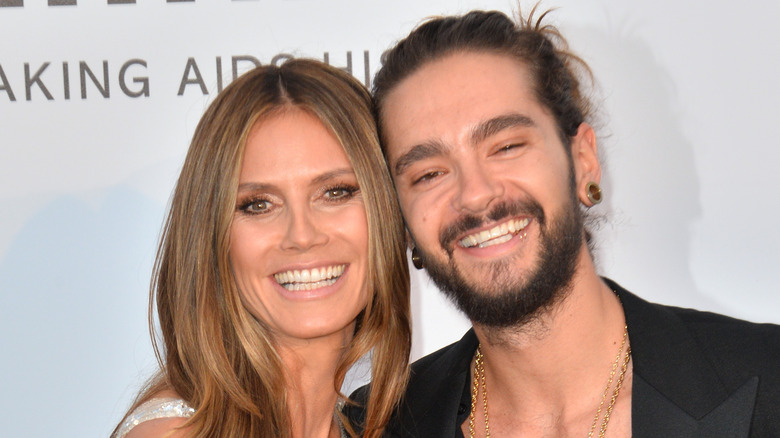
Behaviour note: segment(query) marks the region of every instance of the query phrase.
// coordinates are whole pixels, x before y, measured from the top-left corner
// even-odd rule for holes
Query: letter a
[[[4,90],[5,91],[6,91],[9,97],[10,101],[16,101],[14,94],[8,81],[3,69],[2,70],[2,65],[0,65],[0,81],[2,81],[2,83],[0,87],[0,91]]]
[[[196,62],[194,58],[190,57],[188,59],[178,92],[179,97],[183,95],[185,87],[190,84],[197,84],[199,85],[203,95],[207,95],[208,91],[202,76],[200,72]],[[189,76],[191,71],[194,72],[195,78],[190,80]]]

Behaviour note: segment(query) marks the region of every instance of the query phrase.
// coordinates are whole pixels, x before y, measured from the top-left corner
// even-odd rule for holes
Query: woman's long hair
[[[150,329],[161,370],[140,394],[130,411],[163,390],[173,390],[197,411],[185,424],[195,437],[289,437],[291,428],[288,410],[283,365],[267,329],[244,308],[232,275],[228,256],[230,228],[235,206],[238,181],[248,133],[257,120],[268,118],[287,108],[299,108],[317,117],[338,139],[354,169],[364,200],[368,225],[368,304],[358,317],[354,337],[344,351],[335,375],[335,390],[339,393],[347,370],[362,356],[372,351],[372,390],[367,404],[364,437],[379,437],[403,391],[408,377],[408,356],[410,348],[409,275],[406,261],[403,224],[388,170],[384,163],[371,110],[370,94],[351,75],[320,62],[300,59],[288,61],[280,66],[261,66],[239,77],[219,94],[200,120],[175,188],[154,267],[150,303]],[[155,335],[153,313],[156,303],[162,346]]]

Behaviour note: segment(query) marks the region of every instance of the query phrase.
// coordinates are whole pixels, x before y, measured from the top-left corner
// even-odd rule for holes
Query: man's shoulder
[[[737,330],[742,333],[749,334],[753,333],[758,334],[762,333],[772,336],[778,336],[780,333],[780,325],[769,323],[759,323],[741,319],[727,315],[708,311],[664,305],[658,304],[654,305],[667,309],[675,314],[687,324],[691,326],[707,330],[713,330],[717,332],[728,330]]]
[[[756,323],[716,313],[691,309],[663,306],[669,311],[675,314],[688,329],[691,335],[716,367],[727,373],[739,370],[750,370],[767,378],[780,378],[780,325],[768,323]]]
[[[444,347],[417,360],[411,366],[410,379],[403,397],[386,431],[385,436],[453,436],[462,393],[469,373],[470,362],[478,343],[474,330],[469,330],[459,341]],[[351,398],[357,402],[357,406],[347,406],[345,412],[352,422],[359,425],[363,423],[365,413],[360,406],[365,406],[370,390],[370,385],[366,385],[353,393]]]
[[[407,388],[407,399],[410,392],[416,392],[420,386],[426,389],[448,379],[453,375],[468,371],[468,366],[478,343],[476,336],[471,328],[461,339],[421,358],[410,365],[410,378]],[[367,395],[370,390],[370,383],[356,390],[351,398],[360,402],[367,400]]]
[[[673,318],[678,321],[684,327],[697,343],[714,357],[727,356],[732,363],[743,361],[758,365],[763,365],[755,361],[760,357],[773,360],[773,369],[780,372],[780,367],[776,366],[780,360],[780,325],[769,323],[758,323],[744,320],[722,314],[706,311],[644,302],[655,310],[657,315],[664,315],[657,318],[659,324],[665,324],[668,329]]]
[[[682,337],[688,338],[701,348],[713,362],[743,363],[751,368],[773,365],[773,370],[780,372],[780,367],[776,366],[780,358],[780,326],[775,324],[751,322],[712,312],[653,303],[641,299],[612,282],[613,289],[617,291],[625,310],[630,337],[642,347],[646,346],[658,351],[663,351],[664,347],[680,343]]]
[[[659,306],[665,308],[674,313],[687,325],[696,331],[707,332],[723,336],[733,336],[738,335],[754,337],[753,336],[776,338],[780,338],[780,325],[769,323],[761,323],[753,322],[722,314],[707,311],[656,304]]]
[[[635,378],[633,393],[635,408],[644,413],[633,422],[636,429],[657,431],[660,423],[652,418],[669,418],[669,407],[673,406],[692,418],[715,421],[719,418],[730,420],[741,419],[747,422],[753,436],[779,436],[780,424],[776,418],[776,408],[780,403],[780,325],[755,323],[716,313],[651,303],[640,298],[612,283],[623,305],[630,338]]]
[[[448,345],[415,361],[411,366],[412,380],[423,378],[432,372],[438,375],[461,371],[470,363],[471,358],[476,350],[478,341],[472,328],[458,341]]]

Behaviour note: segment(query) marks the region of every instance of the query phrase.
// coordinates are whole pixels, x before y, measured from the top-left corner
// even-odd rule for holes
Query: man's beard
[[[567,294],[576,270],[578,257],[583,245],[584,223],[583,213],[579,209],[573,188],[567,203],[559,216],[548,222],[540,205],[534,201],[519,201],[500,203],[483,217],[464,215],[441,232],[440,243],[448,255],[448,262],[439,262],[422,248],[418,249],[427,271],[436,284],[473,323],[494,328],[520,327],[552,308]],[[520,215],[532,217],[539,226],[540,233],[538,263],[523,274],[516,272],[516,256],[472,267],[478,272],[487,269],[493,273],[494,279],[485,281],[469,280],[455,263],[453,253],[457,236],[490,222],[496,222]],[[482,278],[488,277],[482,272]]]

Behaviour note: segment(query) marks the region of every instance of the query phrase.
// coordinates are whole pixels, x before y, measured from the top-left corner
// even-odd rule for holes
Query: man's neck
[[[592,419],[624,335],[625,320],[621,304],[615,294],[597,275],[588,255],[581,262],[566,297],[538,318],[519,328],[497,329],[475,325],[474,329],[480,341],[489,390],[489,401],[497,422],[502,412],[513,413],[515,419],[551,418],[564,423],[581,423],[583,414]]]

